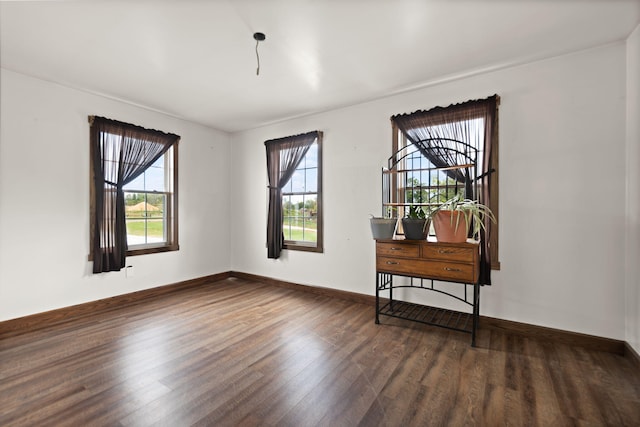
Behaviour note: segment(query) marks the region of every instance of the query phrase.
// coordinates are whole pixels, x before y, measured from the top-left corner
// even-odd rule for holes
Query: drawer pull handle
[[[444,269],[445,271],[454,272],[458,272],[462,271],[461,269],[446,267]]]
[[[455,252],[452,250],[447,250],[439,249],[438,252],[440,254],[451,254]]]
[[[391,247],[390,250],[395,251],[400,251],[403,249],[401,248],[395,247]]]
[[[390,261],[386,261],[386,264],[389,265],[395,265],[399,264],[398,262]]]

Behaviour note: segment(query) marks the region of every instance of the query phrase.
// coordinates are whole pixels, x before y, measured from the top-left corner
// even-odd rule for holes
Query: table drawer
[[[405,259],[394,257],[386,257],[378,256],[376,268],[380,272],[392,273],[410,276],[469,283],[475,283],[477,280],[477,272],[474,268],[474,264],[466,264],[453,262],[409,259]]]
[[[418,258],[420,251],[420,246],[417,244],[398,243],[382,242],[376,242],[376,248],[377,256],[387,256],[409,258]]]
[[[440,245],[424,245],[422,248],[422,252],[421,256],[422,258],[452,261],[456,261],[472,263],[474,262],[474,257],[477,252],[477,248]]]

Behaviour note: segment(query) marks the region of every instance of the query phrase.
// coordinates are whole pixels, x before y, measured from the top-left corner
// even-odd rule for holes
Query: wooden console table
[[[475,347],[476,334],[479,320],[480,284],[478,284],[479,270],[479,242],[469,240],[464,243],[442,243],[430,240],[376,240],[376,315],[375,322],[379,324],[379,316],[383,315],[405,319],[465,332],[471,333],[471,345]],[[439,292],[463,302],[473,308],[471,313],[462,312],[393,300],[393,288],[417,288]],[[456,295],[434,287],[434,281],[456,282],[464,286],[463,296]],[[389,301],[381,306],[380,292],[389,290]],[[393,276],[403,276],[410,279],[394,284]],[[469,287],[473,288],[472,292],[468,292]]]

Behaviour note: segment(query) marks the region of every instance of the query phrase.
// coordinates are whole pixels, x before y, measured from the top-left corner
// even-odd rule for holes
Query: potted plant
[[[408,215],[402,219],[402,224],[405,236],[405,239],[414,240],[423,240],[427,238],[429,227],[429,216],[421,206],[410,205]]]
[[[370,223],[372,235],[373,239],[379,240],[388,239],[393,239],[397,226],[398,218],[392,218],[393,208],[389,207],[387,211],[388,217],[375,217],[372,215],[370,215]]]
[[[476,237],[481,229],[485,229],[485,218],[489,218],[492,222],[496,223],[495,217],[491,210],[487,206],[482,204],[477,201],[463,198],[459,194],[439,205],[433,212],[431,218],[433,222],[437,240],[441,242],[447,242],[452,243],[465,242],[469,233],[469,227],[473,224],[472,236]]]

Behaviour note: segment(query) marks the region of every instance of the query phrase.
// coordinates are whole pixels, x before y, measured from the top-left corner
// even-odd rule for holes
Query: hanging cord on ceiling
[[[257,62],[257,66],[256,75],[259,75],[260,69],[260,59],[258,50],[258,46],[260,41],[264,41],[266,38],[265,34],[260,32],[253,33],[253,37],[256,41],[256,45],[255,49]]]

